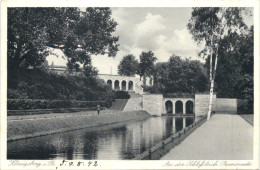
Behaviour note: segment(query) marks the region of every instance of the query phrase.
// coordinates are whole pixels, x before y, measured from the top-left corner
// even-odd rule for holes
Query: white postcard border
[[[1,156],[0,154],[1,162],[1,169],[59,169],[199,169],[232,169],[236,168],[243,169],[259,169],[259,98],[259,86],[260,88],[259,80],[260,76],[259,71],[259,62],[260,64],[259,55],[259,0],[186,0],[182,1],[172,0],[153,0],[155,1],[147,0],[121,0],[123,1],[115,0],[106,0],[108,1],[100,0],[92,1],[70,0],[64,0],[52,1],[48,0],[44,1],[40,0],[3,0],[1,3],[1,75],[1,117],[1,131],[0,135],[1,139]],[[193,160],[184,160],[176,161],[178,160],[160,161],[118,161],[114,161],[99,160],[97,161],[100,166],[95,167],[81,166],[76,166],[70,167],[68,166],[60,167],[62,160],[51,161],[34,160],[33,162],[30,160],[18,160],[17,167],[14,162],[6,159],[7,145],[7,110],[6,106],[7,96],[7,31],[7,7],[54,7],[58,6],[63,7],[67,6],[74,7],[94,7],[98,6],[103,7],[190,7],[194,6],[209,7],[223,6],[238,7],[254,7],[254,76],[254,143],[254,160],[235,160],[229,161],[226,163],[235,164],[244,164],[251,162],[251,166],[221,166],[220,164],[226,160],[218,160],[219,166],[207,166],[205,165],[199,166],[204,161],[209,162],[208,165],[216,163],[216,160],[195,160],[198,162],[192,166],[186,166]],[[77,164],[78,161],[83,161],[87,166],[89,160],[73,160],[73,164]],[[96,160],[90,160],[93,162]],[[169,166],[166,166],[168,162]]]

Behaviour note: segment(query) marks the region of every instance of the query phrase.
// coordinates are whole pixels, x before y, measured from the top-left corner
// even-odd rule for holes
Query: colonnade
[[[193,101],[189,100],[185,102],[184,102],[180,100],[175,101],[177,102],[172,102],[171,100],[167,100],[165,103],[165,109],[166,113],[184,114],[193,114],[194,112],[194,105]]]
[[[120,80],[114,80],[114,81],[109,79],[108,81],[107,79],[107,85],[108,85],[114,90],[130,91],[134,91],[134,84],[132,80],[129,81],[123,80],[120,82]]]

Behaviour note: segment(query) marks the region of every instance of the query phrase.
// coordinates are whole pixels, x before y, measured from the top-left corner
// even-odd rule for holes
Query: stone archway
[[[114,85],[114,90],[120,90],[119,81],[117,80],[115,80]]]
[[[112,80],[107,80],[107,85],[111,87],[112,89]]]
[[[166,113],[173,113],[173,103],[169,100],[165,102],[165,105]]]
[[[126,91],[126,81],[124,79],[121,84],[121,90]]]
[[[194,113],[193,108],[193,102],[189,100],[189,101],[186,102],[186,113],[189,114],[193,114]]]
[[[175,114],[183,114],[183,102],[179,100],[177,102],[176,100],[175,107]]]
[[[130,81],[128,83],[128,90],[131,91],[133,90],[133,83],[134,82]]]

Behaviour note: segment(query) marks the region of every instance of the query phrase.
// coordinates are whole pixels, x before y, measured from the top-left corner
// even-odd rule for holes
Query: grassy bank
[[[126,121],[142,119],[146,118],[150,116],[147,112],[143,111],[130,111],[128,112],[120,112],[112,114],[104,114],[92,116],[86,116],[82,115],[82,116],[52,119],[42,119],[14,121],[9,121],[7,129],[7,141],[22,139],[32,137],[40,136],[68,131],[80,129],[84,128],[88,128],[107,125]]]
[[[250,124],[253,125],[254,125],[254,115],[252,114],[240,114],[241,117]]]

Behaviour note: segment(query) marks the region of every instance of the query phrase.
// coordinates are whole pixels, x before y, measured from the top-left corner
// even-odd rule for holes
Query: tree
[[[170,58],[168,62],[166,62],[156,63],[155,68],[154,74],[153,74],[155,81],[155,86],[159,92],[168,93],[193,93],[202,92],[206,91],[208,83],[205,68],[204,68],[202,63],[196,60],[190,60],[188,59],[184,60],[179,56],[177,56],[173,54]]]
[[[220,41],[219,52],[219,61],[218,59],[219,66],[217,70],[215,81],[216,87],[217,92],[218,90],[218,97],[244,98],[248,100],[248,111],[253,109],[253,69],[254,71],[253,55],[254,31],[252,26],[251,29],[247,33],[243,34],[232,33],[228,35]]]
[[[131,54],[124,56],[122,60],[121,60],[119,65],[118,66],[118,74],[121,75],[129,76],[133,76],[137,73],[138,67],[139,62],[138,64],[138,62],[132,54]]]
[[[187,93],[191,93],[202,92],[206,90],[207,85],[206,76],[202,69],[202,65],[199,61],[195,61],[186,59],[187,60],[182,60],[179,56],[173,55],[169,58],[168,65],[168,81],[164,81],[166,82],[165,92],[168,93],[174,93],[178,92]]]
[[[168,81],[168,72],[169,74],[168,67],[168,62],[160,62],[155,64],[155,70],[153,74],[154,78],[154,85],[155,85],[159,88],[165,89],[165,85]]]
[[[157,59],[154,55],[154,53],[150,51],[148,52],[142,52],[140,56],[138,57],[140,57],[140,61],[138,69],[138,75],[139,73],[140,77],[143,77],[143,85],[146,85],[146,78],[147,76],[151,76],[153,74],[154,68],[154,64]]]
[[[187,63],[188,61],[188,70],[186,78],[189,86],[187,87],[189,88],[191,93],[204,92],[207,90],[208,84],[207,76],[205,68],[204,68],[202,63],[197,60],[186,60]]]
[[[169,81],[167,81],[166,87],[166,91],[167,93],[176,92],[188,92],[186,88],[187,86],[187,82],[185,78],[187,72],[186,67],[187,69],[187,63],[184,63],[182,59],[180,57],[173,54],[170,58],[169,61],[169,73],[168,77]]]
[[[83,68],[83,72],[86,77],[95,77],[95,79],[98,74],[98,70],[94,67],[92,65],[88,65]]]
[[[243,97],[248,100],[248,104],[247,109],[250,113],[254,113],[254,71],[254,29],[252,26],[249,33],[247,37],[246,35],[245,41],[243,41],[244,45],[239,50],[240,52],[244,52],[244,61],[242,65],[242,74],[244,78],[244,83],[245,85],[243,91],[244,96]]]
[[[218,61],[219,42],[228,34],[239,31],[242,32],[247,28],[242,18],[242,8],[193,8],[192,15],[187,26],[195,41],[199,42],[197,43],[205,42],[205,49],[200,53],[206,55],[210,54],[210,71],[209,75],[210,79],[210,90],[209,109],[207,118],[209,121],[212,108],[212,101],[214,86],[214,81],[216,74],[217,63]],[[214,61],[212,60],[214,55]]]
[[[17,71],[18,68],[25,67],[33,67],[41,65],[45,58],[49,53],[48,48],[53,48],[62,50],[66,56],[68,61],[68,69],[79,69],[79,63],[84,66],[91,65],[90,55],[103,54],[101,55],[108,54],[108,56],[115,56],[118,49],[118,37],[113,36],[112,34],[115,30],[117,24],[111,17],[111,10],[108,8],[86,8],[85,12],[80,11],[79,8],[8,8],[8,72]]]
[[[253,65],[253,31],[249,31],[247,34],[242,34],[232,33],[226,36],[221,40],[219,45],[218,62],[218,69],[216,70],[215,85],[215,90],[218,92],[216,96],[224,98],[226,97],[233,98],[243,98],[244,96],[243,92],[244,88],[249,86],[247,81],[245,77],[249,75],[249,68],[252,69]],[[209,60],[208,58],[206,64],[209,71]],[[252,75],[252,70],[251,73]]]

